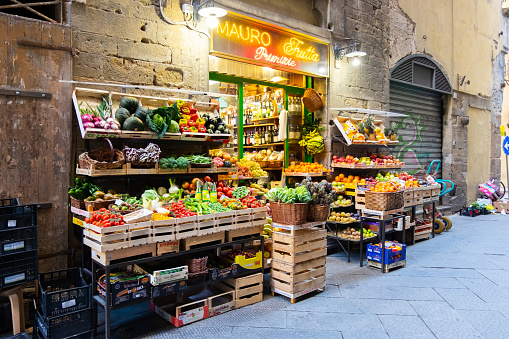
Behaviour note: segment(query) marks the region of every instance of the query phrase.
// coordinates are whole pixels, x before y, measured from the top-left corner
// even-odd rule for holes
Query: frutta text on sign
[[[213,33],[212,46],[212,54],[217,54],[221,56],[228,56],[251,60],[270,65],[275,67],[280,66],[302,72],[324,76],[328,76],[328,45],[305,37],[282,28],[280,29],[230,14],[221,19]]]

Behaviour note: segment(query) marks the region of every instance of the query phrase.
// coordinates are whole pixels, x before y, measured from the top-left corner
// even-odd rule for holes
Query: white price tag
[[[76,305],[76,300],[74,299],[70,300],[69,300],[65,302],[62,302],[62,308],[66,308],[71,307]]]
[[[8,220],[8,227],[16,227],[16,224],[17,220]]]
[[[4,281],[5,283],[5,285],[10,284],[16,282],[25,280],[25,273],[21,273],[8,277],[6,277]]]
[[[20,241],[18,242],[7,244],[4,245],[4,251],[6,252],[25,248],[25,243],[24,241]]]
[[[116,199],[115,201],[115,205],[121,205],[123,202],[124,201],[120,199]]]

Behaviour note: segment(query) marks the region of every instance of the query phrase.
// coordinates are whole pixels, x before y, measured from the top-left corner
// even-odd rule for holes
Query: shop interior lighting
[[[336,67],[339,65],[339,61],[345,58],[345,57],[349,58],[353,58],[352,63],[354,66],[358,66],[361,63],[359,58],[365,56],[367,53],[359,50],[360,44],[355,39],[353,43],[345,47],[341,48],[338,44],[334,44],[334,55]]]

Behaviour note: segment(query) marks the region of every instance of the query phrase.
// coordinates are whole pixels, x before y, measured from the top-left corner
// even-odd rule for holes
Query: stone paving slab
[[[288,307],[289,310],[296,311],[307,311],[321,313],[363,313],[360,309],[347,298],[307,298],[309,299],[302,300],[297,303],[291,304]]]
[[[452,307],[457,310],[488,310],[492,309],[492,306],[488,304],[474,293],[468,289],[445,289],[435,288],[436,292]]]
[[[287,328],[314,329],[320,330],[327,329],[342,331],[384,332],[385,330],[377,316],[370,314],[345,314],[323,313],[308,312],[288,311],[287,316]]]
[[[379,315],[379,318],[387,332],[391,338],[436,338],[433,334],[422,320],[422,319],[417,316],[389,315]]]
[[[364,313],[370,314],[385,315],[417,315],[414,309],[407,300],[378,300],[374,301],[370,299],[356,299],[350,299],[351,303],[359,308]]]
[[[464,310],[457,311],[474,327],[486,338],[494,338],[500,339],[505,338],[509,338],[509,323],[508,319],[496,311],[484,311],[474,310],[470,311]]]

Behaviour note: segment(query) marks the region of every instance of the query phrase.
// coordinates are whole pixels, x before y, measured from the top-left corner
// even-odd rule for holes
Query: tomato
[[[90,223],[90,219],[88,217],[86,218],[85,219],[85,223]]]
[[[223,192],[223,188],[221,187],[217,187],[217,192],[220,193],[218,192]]]
[[[105,227],[109,227],[112,226],[111,223],[112,222],[106,222],[102,225]]]
[[[205,182],[210,182],[211,181],[211,177],[209,176],[205,176],[204,179]]]
[[[224,186],[223,181],[219,181],[217,185],[218,189],[219,187],[223,188]]]
[[[226,195],[228,196],[226,197],[232,198],[233,196],[233,190],[229,189],[231,190],[228,190]]]

